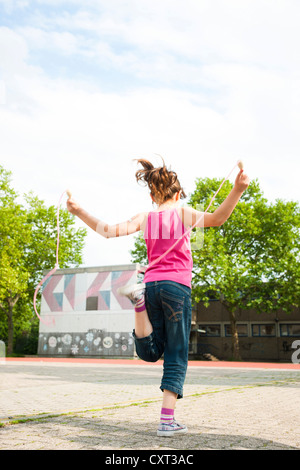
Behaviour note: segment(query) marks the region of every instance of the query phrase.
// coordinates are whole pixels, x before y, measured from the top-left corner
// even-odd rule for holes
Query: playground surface
[[[156,432],[160,411],[162,394],[159,388],[163,365],[162,360],[154,364],[147,364],[140,360],[110,359],[7,358],[0,363],[0,424],[0,450],[70,450],[135,451],[168,452],[210,450],[300,450],[300,364],[276,364],[190,361],[188,369],[183,398],[177,402],[175,418],[188,426],[188,434],[169,438],[156,437]]]

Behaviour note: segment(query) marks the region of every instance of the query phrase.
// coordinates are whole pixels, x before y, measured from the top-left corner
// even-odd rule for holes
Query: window
[[[199,327],[198,331],[200,334],[200,336],[221,337],[221,326],[219,325],[199,325]]]
[[[275,335],[275,324],[253,324],[252,327],[252,336],[255,337],[274,337]]]
[[[281,324],[280,327],[280,336],[300,336],[300,323],[298,324]]]
[[[87,297],[86,302],[86,309],[87,311],[94,310],[98,310],[98,297]]]
[[[238,336],[248,336],[248,331],[247,324],[238,324],[237,326]],[[232,336],[231,329],[231,325],[225,325],[225,336]]]

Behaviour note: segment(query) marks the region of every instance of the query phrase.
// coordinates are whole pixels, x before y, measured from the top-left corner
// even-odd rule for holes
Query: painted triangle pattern
[[[77,304],[80,304],[84,310],[87,297],[97,297],[97,310],[102,311],[129,309],[133,309],[131,302],[126,297],[118,295],[117,291],[119,287],[136,282],[136,271],[111,271],[95,273],[86,273],[55,275],[51,276],[44,285],[42,293],[43,301],[46,302],[46,311],[58,312],[74,310],[78,311]],[[86,292],[82,291],[82,278],[79,276],[86,276],[87,283],[86,286]],[[79,291],[76,290],[76,281],[78,286]]]
[[[111,291],[122,309],[132,309],[133,307],[130,301],[127,297],[121,296],[117,293],[118,288],[125,285],[132,283],[133,283],[136,275],[135,271],[117,271],[113,273]]]
[[[56,287],[61,280],[62,279],[62,275],[58,275],[54,276],[51,276],[48,280],[48,282],[44,284],[42,295],[43,295],[45,301],[46,301],[51,312],[55,312],[54,311],[58,312],[62,311],[62,301],[61,297],[57,296],[58,293],[54,293],[54,291]]]
[[[76,278],[74,274],[69,274],[71,275],[65,275],[64,289],[64,293],[69,303],[74,310],[75,304],[75,282]]]

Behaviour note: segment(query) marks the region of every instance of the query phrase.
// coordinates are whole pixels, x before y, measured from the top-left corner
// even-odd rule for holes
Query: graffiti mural
[[[134,341],[131,333],[112,333],[100,330],[90,330],[85,333],[66,333],[62,334],[54,333],[40,333],[39,338],[39,346],[38,355],[45,356],[51,355],[65,357],[76,356],[80,357],[85,356],[133,356],[134,352]]]
[[[96,303],[95,310],[110,310],[131,309],[132,305],[126,297],[119,295],[117,291],[119,287],[136,282],[136,271],[123,270],[125,271],[106,271],[91,273],[84,273],[56,274],[50,277],[45,283],[42,290],[42,309],[44,313],[49,312],[64,312],[86,310],[86,300],[92,298],[96,298]]]
[[[40,323],[38,354],[44,356],[60,356],[64,357],[77,356],[134,356],[134,341],[132,335],[134,319],[134,308],[128,298],[118,294],[119,287],[137,282],[137,272],[134,265],[125,265],[123,269],[109,268],[79,268],[59,270],[47,280],[43,286],[41,304],[41,315],[45,321]]]

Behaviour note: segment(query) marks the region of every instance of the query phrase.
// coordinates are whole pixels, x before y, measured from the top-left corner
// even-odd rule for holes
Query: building
[[[291,362],[291,357],[294,351],[292,346],[295,340],[300,340],[300,308],[295,308],[292,313],[288,314],[282,311],[275,313],[258,313],[254,310],[240,310],[237,324],[241,359],[248,361],[260,361]],[[194,308],[189,352],[191,357],[201,357],[204,353],[209,354],[221,360],[228,360],[232,359],[231,345],[231,327],[228,313],[222,304],[216,300],[212,300],[207,308],[201,302]]]
[[[136,354],[132,334],[134,327],[134,308],[128,299],[117,294],[118,287],[138,281],[138,265],[126,265],[68,269],[58,269],[43,286],[41,304],[41,319],[39,332],[38,355],[56,357],[132,357]],[[292,345],[295,340],[300,340],[300,308],[289,314],[282,312],[275,314],[265,313],[259,314],[253,310],[241,310],[237,321],[241,358],[246,361],[270,361],[290,362],[293,351]],[[189,348],[189,359],[203,358],[203,354],[209,354],[221,360],[228,360],[232,359],[231,346],[231,336],[229,315],[219,301],[211,300],[208,309],[201,302],[194,307]]]
[[[137,265],[128,265],[65,269],[58,269],[43,285],[42,291],[38,349],[38,355],[42,356],[63,357],[70,357],[134,356],[134,342],[132,336],[132,331],[134,327],[134,310],[132,304],[126,297],[118,295],[117,290],[119,286],[137,282]]]

